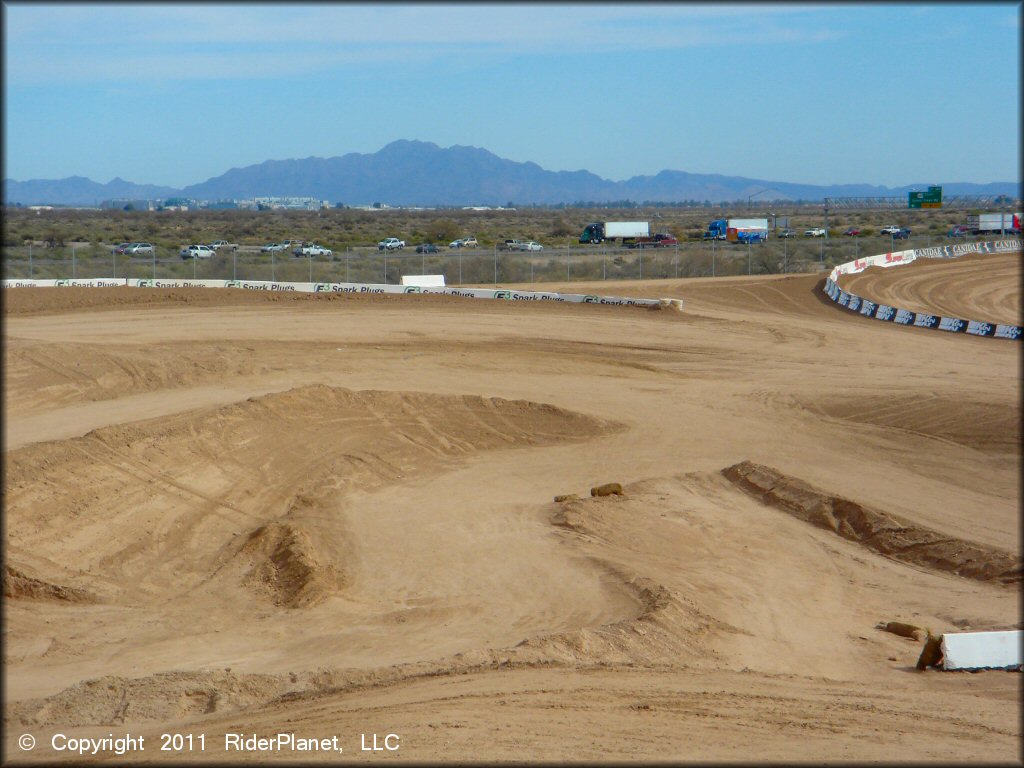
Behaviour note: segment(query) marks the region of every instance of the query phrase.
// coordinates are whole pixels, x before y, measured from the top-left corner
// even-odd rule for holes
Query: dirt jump
[[[927,633],[1020,628],[1020,343],[878,323],[836,307],[821,292],[821,274],[552,285],[545,289],[685,300],[683,311],[435,296],[284,295],[234,289],[4,288],[5,493],[5,744],[8,761],[22,763],[63,761],[53,739],[140,735],[147,745],[134,761],[218,762],[372,758],[371,735],[381,755],[419,762],[829,761],[1010,762],[1021,758],[1021,674],[1003,671],[961,673],[916,667]],[[1019,253],[865,272],[855,278],[860,295],[979,319],[1021,322]],[[233,752],[225,735],[270,736],[335,741],[344,751]],[[203,752],[160,751],[165,733],[204,735]],[[89,759],[124,762],[108,744]]]

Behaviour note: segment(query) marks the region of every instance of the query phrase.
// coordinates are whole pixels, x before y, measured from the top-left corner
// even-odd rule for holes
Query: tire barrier
[[[3,288],[30,287],[113,287],[124,286],[146,288],[231,288],[247,290],[316,293],[399,294],[443,294],[470,298],[501,299],[515,301],[546,301],[593,304],[662,307],[668,302],[680,311],[684,306],[681,299],[655,299],[502,289],[497,289],[378,284],[343,283],[283,282],[263,281],[111,278],[94,279],[6,279],[1,282]]]
[[[1004,253],[1021,251],[1022,239],[996,241],[933,247],[881,254],[852,261],[836,266],[825,281],[824,292],[829,298],[840,306],[864,316],[897,324],[936,329],[951,332],[1007,339],[1021,339],[1024,334],[1024,327],[1018,325],[998,324],[981,321],[935,315],[895,307],[870,301],[840,288],[838,282],[840,275],[855,274],[874,266],[886,268],[906,264],[920,258],[954,258],[975,253]]]

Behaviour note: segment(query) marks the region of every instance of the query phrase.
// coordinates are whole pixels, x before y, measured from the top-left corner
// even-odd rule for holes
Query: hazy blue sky
[[[4,176],[18,180],[72,176],[182,186],[262,161],[375,152],[396,138],[475,146],[515,161],[533,161],[549,171],[586,169],[613,181],[667,169],[816,184],[867,183],[888,185],[1019,180],[1021,4],[648,4],[384,4],[59,4],[4,2]]]

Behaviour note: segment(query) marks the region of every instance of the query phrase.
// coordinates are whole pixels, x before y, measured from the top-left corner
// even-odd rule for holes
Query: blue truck
[[[715,239],[738,243],[752,243],[765,241],[768,236],[768,221],[765,217],[758,219],[716,219],[709,223],[707,231],[703,235],[704,239]]]

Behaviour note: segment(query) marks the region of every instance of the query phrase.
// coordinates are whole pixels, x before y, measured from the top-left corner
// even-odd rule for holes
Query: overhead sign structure
[[[925,191],[912,191],[908,193],[908,208],[942,208],[942,186],[931,186]]]

